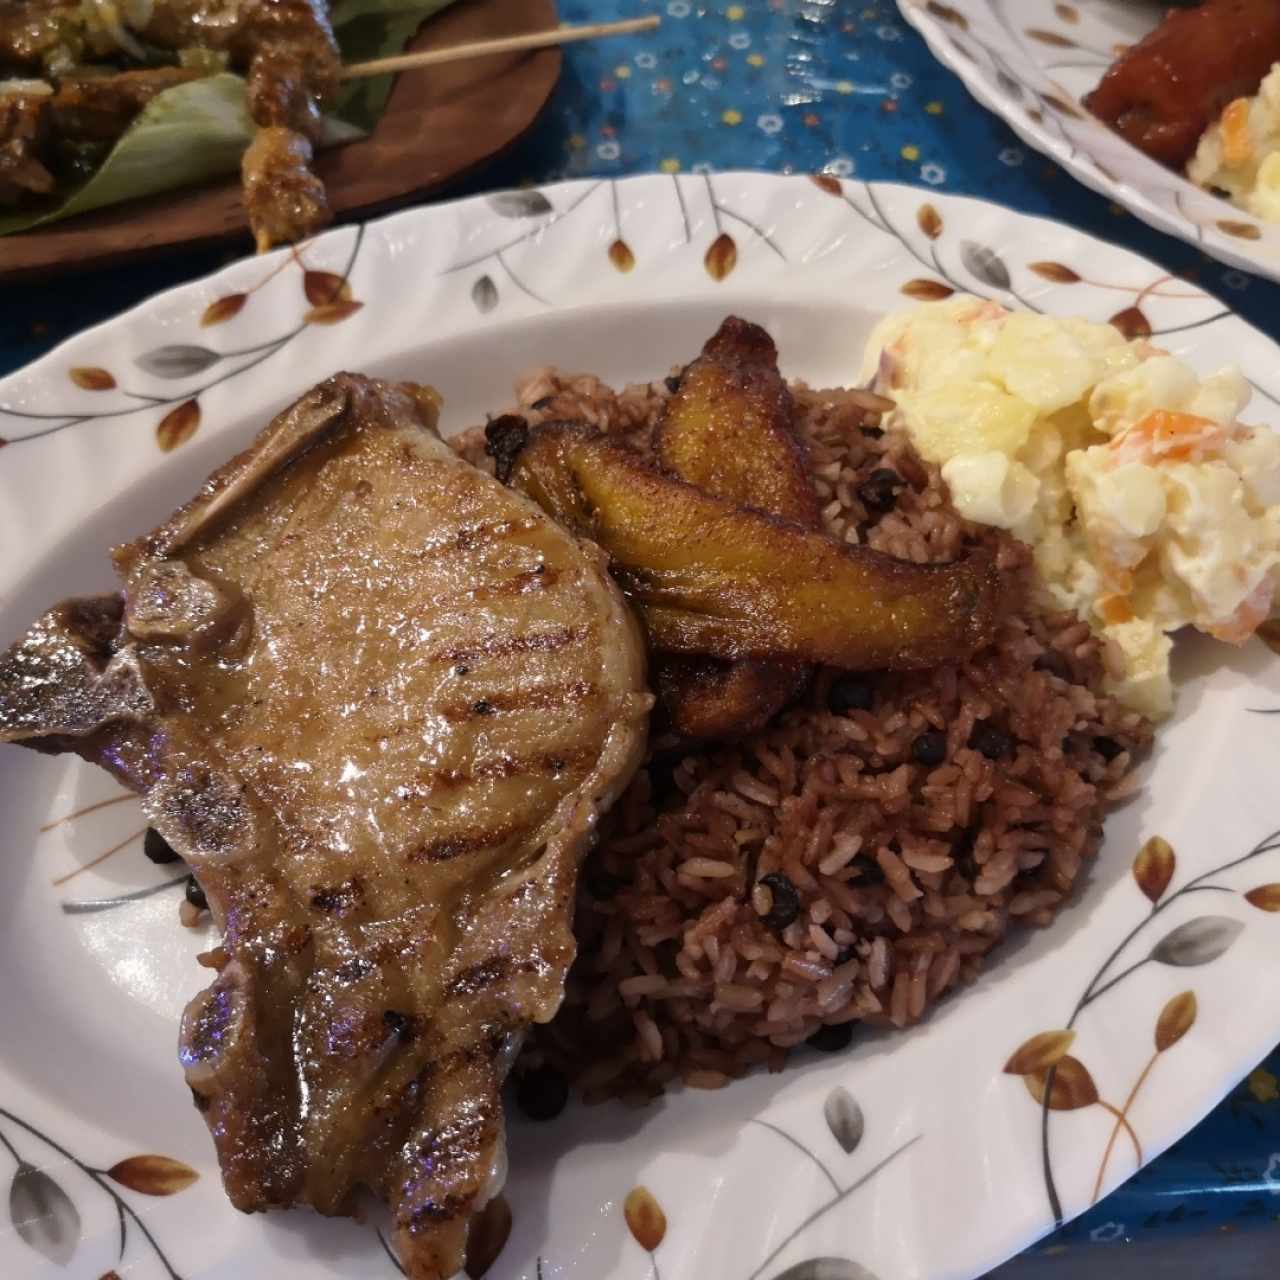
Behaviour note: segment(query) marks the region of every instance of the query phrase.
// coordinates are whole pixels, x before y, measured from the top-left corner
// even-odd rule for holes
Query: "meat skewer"
[[[335,98],[341,61],[324,0],[251,0],[228,8],[198,1],[157,5],[135,34],[156,47],[179,51],[196,47],[225,57],[229,65],[245,72],[248,109],[258,132],[242,160],[242,178],[251,230],[259,251],[314,234],[332,220],[323,185],[310,166],[322,127],[322,112]],[[67,78],[52,95],[26,89],[0,96],[0,199],[12,204],[25,195],[47,195],[52,189],[58,151],[87,140],[114,143],[157,92],[200,75],[201,70],[178,67],[119,72],[111,76]],[[28,6],[7,5],[0,9],[0,57],[29,71],[50,71],[94,34],[76,26],[79,12],[57,7],[35,8],[35,22],[23,25]]]
[[[363,78],[467,58],[654,29],[658,17],[564,28],[379,59],[343,68],[325,0],[235,0],[230,5],[209,0],[125,0],[134,22],[126,28],[109,6],[110,22],[94,23],[94,7],[35,0],[0,2],[0,209],[52,196],[60,180],[86,178],[157,92],[224,66],[245,72],[248,109],[257,131],[241,163],[245,207],[258,251],[299,240],[323,228],[332,218],[323,184],[310,167],[326,110],[335,100],[339,80]],[[138,58],[147,54],[140,42],[179,54],[183,66],[123,71],[104,76],[85,76],[79,61],[86,53],[123,52]],[[41,80],[4,81],[5,67],[59,81],[57,88]]]

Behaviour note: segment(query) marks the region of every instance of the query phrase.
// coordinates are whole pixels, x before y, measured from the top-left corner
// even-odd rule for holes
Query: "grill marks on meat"
[[[0,737],[48,750],[75,750],[143,792],[147,819],[190,863],[224,931],[225,964],[185,1014],[180,1056],[215,1140],[229,1197],[243,1210],[307,1203],[328,1214],[347,1213],[360,1186],[380,1194],[396,1212],[401,1256],[414,1280],[437,1280],[459,1270],[470,1216],[496,1189],[503,1160],[499,1089],[523,1027],[553,1016],[573,949],[570,919],[576,871],[597,815],[626,783],[640,754],[647,706],[639,635],[596,550],[571,538],[522,499],[456,457],[419,418],[418,399],[390,385],[341,374],[302,398],[163,527],[114,554],[124,594],[55,608],[0,663]],[[475,599],[475,589],[545,566],[541,590]]]

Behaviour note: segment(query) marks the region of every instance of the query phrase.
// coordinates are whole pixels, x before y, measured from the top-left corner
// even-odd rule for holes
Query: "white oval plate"
[[[1076,901],[1049,930],[1011,938],[980,981],[908,1033],[863,1035],[843,1056],[803,1056],[781,1076],[758,1075],[716,1093],[685,1091],[646,1111],[574,1107],[556,1124],[510,1126],[512,1233],[491,1277],[695,1280],[953,1280],[980,1274],[1135,1171],[1193,1124],[1280,1038],[1280,985],[1268,980],[1280,940],[1279,889],[1243,896],[1279,880],[1276,720],[1251,709],[1280,707],[1280,666],[1259,642],[1239,651],[1207,643],[1178,645],[1179,715],[1163,732],[1139,797],[1111,816],[1105,848]],[[656,376],[689,357],[728,311],[763,322],[777,338],[787,375],[848,385],[873,322],[885,310],[961,288],[1018,305],[1144,328],[1203,371],[1237,360],[1260,389],[1255,418],[1280,422],[1280,352],[1211,298],[1126,251],[984,203],[887,185],[729,174],[577,183],[416,210],[327,234],[301,251],[242,261],[79,336],[0,386],[0,633],[7,641],[60,596],[111,587],[105,548],[155,524],[289,400],[339,367],[432,382],[443,391],[451,431],[502,407],[520,370],[547,361],[617,382]],[[282,1276],[395,1277],[372,1227],[295,1212],[243,1218],[224,1201],[206,1129],[189,1100],[174,1053],[179,1008],[207,979],[193,957],[211,941],[178,928],[175,875],[140,856],[138,808],[120,794],[104,774],[72,759],[0,748],[0,805],[8,848],[0,866],[0,1184],[13,1186],[0,1218],[0,1274],[16,1277],[129,1275],[134,1280],[278,1280]],[[1004,1070],[1018,1048],[1042,1033],[1020,1066],[1072,1049],[1061,1074],[1078,1109],[1044,1115],[1021,1078]],[[622,1204],[643,1185],[666,1213],[666,1232],[651,1257],[628,1229]],[[1159,833],[1177,856],[1131,873],[1138,848]]]
[[[973,0],[897,0],[904,18],[919,30],[934,55],[959,77],[977,100],[1002,118],[1026,143],[1054,159],[1080,181],[1119,204],[1150,225],[1194,245],[1231,266],[1280,281],[1280,225],[1263,221],[1227,201],[1210,195],[1178,173],[1150,159],[1085,110],[1079,101],[1095,86],[1116,57],[1116,46],[1134,43],[1157,24],[1165,8],[1155,0]]]

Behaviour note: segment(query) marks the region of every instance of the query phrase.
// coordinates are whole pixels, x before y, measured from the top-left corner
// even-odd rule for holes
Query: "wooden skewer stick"
[[[390,56],[344,67],[340,79],[348,80],[436,65],[473,57],[533,49],[586,40],[653,30],[661,24],[658,15],[614,22],[567,26],[523,35],[466,43],[451,48]]]

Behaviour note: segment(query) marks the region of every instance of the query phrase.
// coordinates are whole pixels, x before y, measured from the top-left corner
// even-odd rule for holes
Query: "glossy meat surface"
[[[1208,0],[1196,8],[1171,11],[1149,35],[1121,56],[1084,101],[1086,107],[1146,154],[1163,163],[1181,169],[1193,155],[1200,137],[1228,103],[1239,97],[1254,94],[1273,63],[1280,59],[1280,4],[1273,0]]]
[[[47,96],[0,95],[0,207],[16,203],[25,196],[45,196],[54,188],[54,178],[46,164],[49,129],[49,101]]]
[[[395,1212],[400,1256],[413,1280],[443,1280],[460,1268],[469,1218],[500,1185],[504,1160],[499,1088],[522,1029],[555,1013],[574,946],[569,924],[577,866],[598,814],[627,782],[642,750],[647,709],[641,641],[597,549],[572,539],[531,504],[458,458],[431,430],[427,398],[408,389],[341,374],[307,394],[158,531],[114,553],[124,595],[67,604],[49,614],[0,663],[0,738],[86,755],[143,792],[146,817],[191,864],[225,933],[218,977],[185,1014],[180,1048],[188,1082],[214,1136],[229,1197],[242,1210],[307,1203],[327,1214],[351,1213],[356,1188],[371,1187]]]
[[[294,243],[313,233],[328,223],[331,215],[323,183],[312,170],[313,146],[304,134],[282,127],[260,127],[242,157],[241,170],[243,198],[247,215],[259,250],[265,250],[276,244]]]
[[[108,76],[87,76],[63,80],[52,100],[53,125],[59,137],[79,141],[114,142],[154,97],[168,89],[197,78],[198,72],[178,67],[159,67],[118,73]]]
[[[27,72],[39,70],[47,59],[65,49],[78,53],[83,49],[82,23],[79,16],[79,6],[66,0],[0,0],[0,74],[9,68]]]

